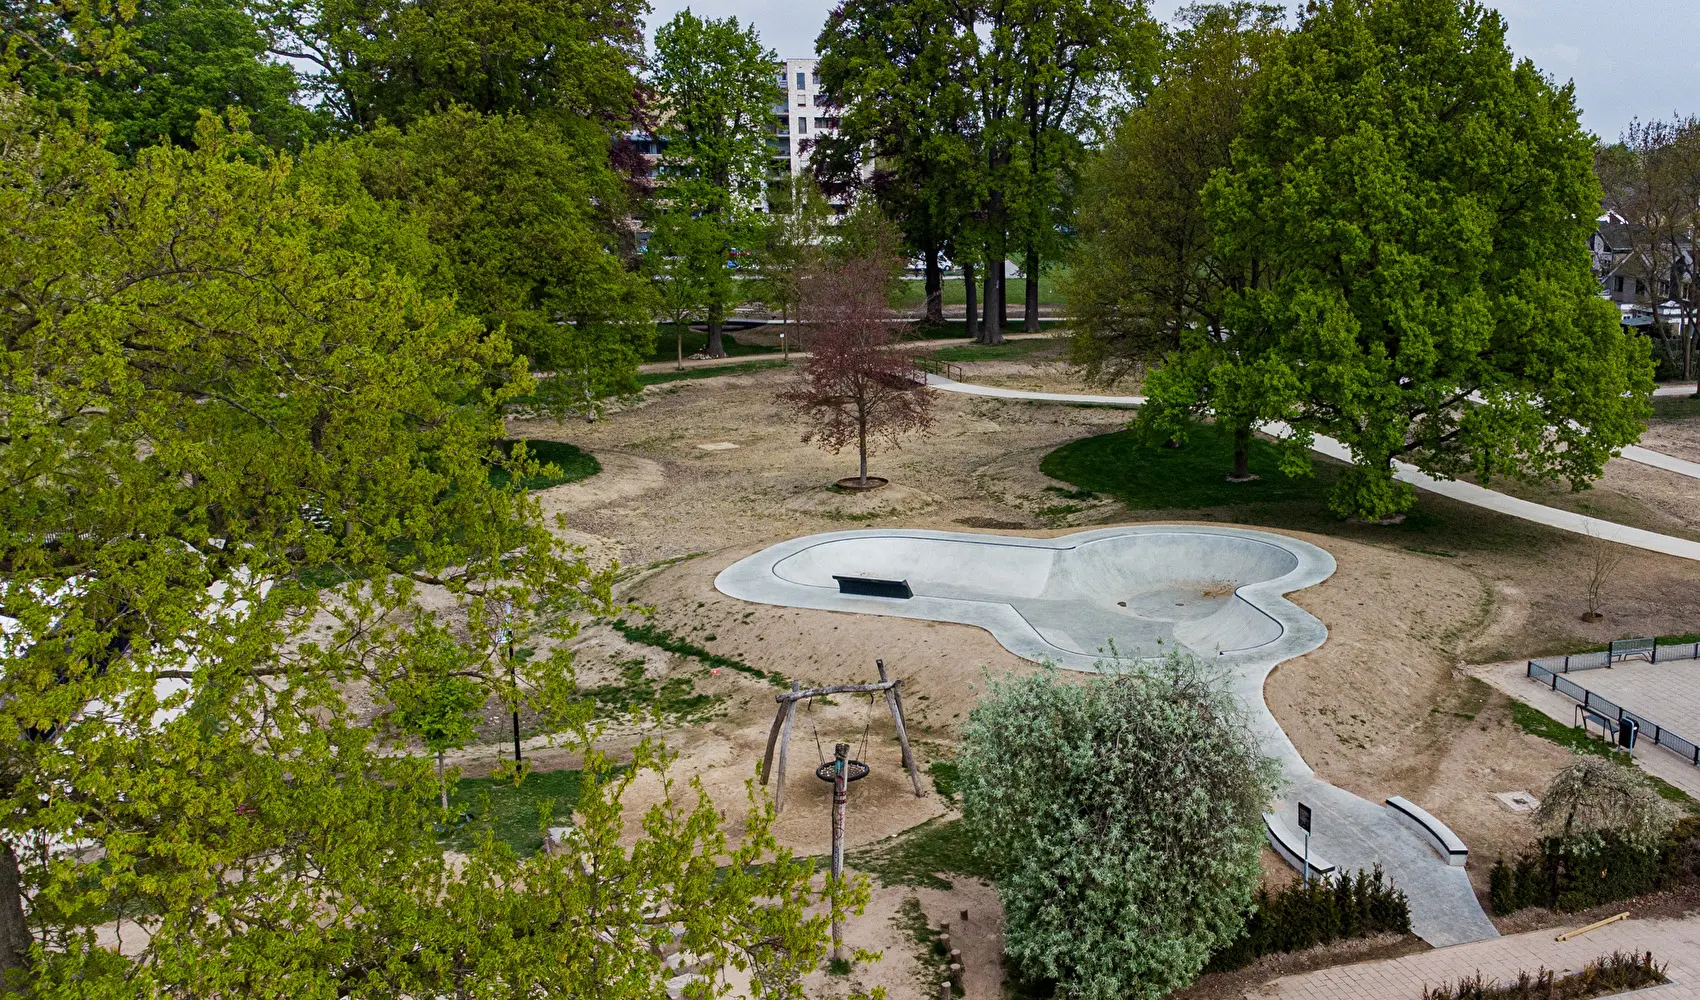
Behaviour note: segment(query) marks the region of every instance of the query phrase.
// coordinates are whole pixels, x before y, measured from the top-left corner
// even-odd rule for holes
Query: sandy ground
[[[991,678],[1034,669],[971,627],[750,605],[723,597],[711,585],[720,568],[779,539],[820,531],[883,525],[1042,533],[1137,519],[1112,500],[1060,504],[1056,484],[1037,472],[1041,457],[1068,440],[1119,428],[1129,415],[1099,408],[1040,405],[940,394],[933,433],[873,458],[869,470],[895,484],[885,495],[843,496],[823,487],[855,470],[854,454],[832,456],[801,442],[801,426],[772,400],[785,374],[768,372],[655,386],[640,404],[591,423],[513,422],[515,435],[568,440],[597,454],[605,471],[592,479],[540,494],[596,558],[616,558],[631,572],[620,597],[653,609],[652,623],[698,646],[804,684],[871,681],[878,657],[903,681],[906,706],[921,765],[950,753],[956,729]],[[1567,759],[1566,752],[1525,734],[1510,721],[1509,699],[1462,673],[1463,666],[1557,651],[1618,636],[1689,631],[1700,618],[1700,574],[1691,563],[1640,554],[1621,565],[1607,589],[1606,621],[1584,625],[1587,541],[1533,528],[1451,539],[1443,556],[1412,550],[1400,537],[1343,525],[1326,535],[1297,533],[1335,553],[1338,574],[1294,598],[1328,624],[1331,638],[1319,651],[1278,668],[1267,688],[1269,703],[1301,752],[1327,779],[1373,799],[1402,793],[1449,822],[1472,847],[1472,874],[1480,884],[1496,853],[1516,851],[1534,834],[1524,817],[1499,806],[1494,791],[1541,790]],[[850,840],[855,845],[897,833],[945,810],[937,796],[916,797],[899,765],[893,727],[881,704],[841,697],[797,717],[780,841],[805,853],[821,854],[827,846],[829,791],[809,772],[837,740],[850,743],[874,768],[851,796]],[[711,722],[659,730],[678,757],[674,772],[699,779],[732,824],[738,823],[775,711],[773,683],[633,644],[603,625],[587,629],[577,642],[585,678],[611,676],[620,661],[641,658],[652,677],[685,673],[720,702]],[[853,982],[888,987],[894,1000],[924,997],[910,938],[891,921],[901,900],[914,894],[935,925],[968,907],[995,939],[995,896],[984,886],[960,879],[950,894],[903,888],[881,889],[850,939],[886,954],[880,964],[810,982],[810,996],[842,996]],[[1048,389],[1080,387],[1060,365],[975,362],[968,377]],[[994,940],[968,954],[971,997],[996,995],[1001,977]],[[633,789],[634,811],[658,800],[661,788],[650,782]],[[570,755],[539,748],[537,766],[571,766]],[[500,749],[485,746],[465,756],[469,774]],[[628,726],[609,734],[614,751],[640,733]]]
[[[1653,420],[1640,442],[1646,447],[1692,461],[1700,461],[1700,418]]]

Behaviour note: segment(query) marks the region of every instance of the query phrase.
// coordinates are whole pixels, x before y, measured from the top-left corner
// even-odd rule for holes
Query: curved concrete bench
[[[1304,840],[1302,834],[1294,834],[1275,813],[1263,813],[1270,846],[1291,866],[1302,873],[1305,866]],[[1322,858],[1313,850],[1308,858],[1312,878],[1331,878],[1337,870],[1335,865]]]
[[[1448,827],[1419,806],[1402,797],[1394,796],[1386,800],[1386,806],[1395,820],[1425,840],[1448,865],[1462,868],[1468,860],[1468,849],[1462,840]]]

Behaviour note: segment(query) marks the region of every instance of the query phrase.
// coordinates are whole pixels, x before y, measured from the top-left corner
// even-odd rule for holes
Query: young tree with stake
[[[833,454],[853,443],[859,451],[858,486],[868,486],[867,464],[870,447],[883,442],[895,446],[904,433],[926,430],[932,424],[932,394],[918,378],[911,354],[891,344],[889,322],[891,311],[887,297],[893,271],[891,261],[877,256],[824,264],[803,281],[802,316],[811,328],[807,344],[811,357],[792,385],[778,396],[810,424],[803,440],[814,440]]]

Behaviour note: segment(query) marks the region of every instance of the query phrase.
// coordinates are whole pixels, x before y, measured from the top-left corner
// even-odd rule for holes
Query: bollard
[[[952,949],[949,953],[949,959],[951,963],[959,966],[963,964],[961,951],[958,949]]]
[[[952,986],[950,982],[940,982],[938,991],[939,1000],[952,1000]]]
[[[962,984],[962,966],[958,964],[952,964],[950,967],[950,977],[952,984],[960,987]]]
[[[951,946],[951,936],[947,933],[942,933],[937,939],[941,947],[948,952]]]

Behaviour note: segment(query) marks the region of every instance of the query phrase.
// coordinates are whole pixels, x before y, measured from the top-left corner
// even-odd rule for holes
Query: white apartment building
[[[793,176],[803,173],[808,166],[810,144],[823,134],[836,134],[838,118],[826,105],[820,90],[817,58],[783,59],[780,78],[786,97],[783,105],[775,108],[775,133],[771,143],[776,161],[784,159],[787,172]]]

